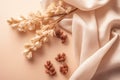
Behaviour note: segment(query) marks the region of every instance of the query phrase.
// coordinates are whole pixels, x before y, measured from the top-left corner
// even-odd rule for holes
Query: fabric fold
[[[85,60],[87,61],[83,61],[85,62],[81,64],[73,74],[70,79],[71,80],[81,80],[79,79],[87,80],[91,80],[91,79],[95,73],[100,63],[100,62],[104,56],[111,47],[115,42],[117,40],[118,36],[119,35],[115,34],[114,38],[113,38],[104,46],[97,51],[91,56],[87,59]]]
[[[109,2],[111,0],[88,0],[90,1],[86,0],[64,0],[65,2],[74,6],[81,10],[86,11],[94,10],[103,6]]]
[[[97,77],[95,76],[100,76],[99,74],[105,74],[107,70],[110,70],[114,68],[120,64],[120,59],[117,57],[120,56],[120,42],[119,38],[120,34],[120,0],[77,0],[63,0],[67,3],[77,8],[78,8],[78,10],[70,15],[70,17],[67,17],[62,20],[59,24],[61,27],[72,34],[72,40],[73,54],[78,66],[78,68],[74,71],[69,80],[116,80],[111,77],[111,79],[107,77],[107,78],[103,75],[103,77]],[[44,6],[42,6],[45,10],[45,4],[47,6],[50,2],[55,0],[41,0],[43,1],[42,4],[44,4]]]

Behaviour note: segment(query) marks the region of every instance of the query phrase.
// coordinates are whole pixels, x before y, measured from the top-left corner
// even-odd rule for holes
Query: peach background
[[[12,29],[11,28],[7,23],[6,20],[10,18],[11,17],[18,17],[21,15],[26,15],[32,12],[36,11],[40,9],[40,0],[0,0],[0,80],[68,80],[68,79],[73,71],[76,69],[77,65],[75,62],[76,62],[73,57],[72,50],[72,46],[71,42],[72,42],[71,34],[68,33],[68,40],[66,44],[65,45],[61,44],[60,40],[56,38],[50,40],[50,43],[47,44],[43,46],[43,48],[37,51],[34,56],[34,60],[30,62],[25,59],[21,52],[22,52],[24,48],[23,45],[25,42],[29,41],[30,37],[31,39],[33,35],[33,33],[20,33]],[[67,62],[69,66],[69,71],[68,75],[64,76],[61,73],[60,75],[59,68],[60,64],[57,62],[56,62],[54,58],[59,52],[65,52],[67,55]],[[44,64],[46,61],[47,60],[51,60],[58,73],[57,74],[55,77],[49,77],[49,76],[45,74],[44,69],[45,71]]]

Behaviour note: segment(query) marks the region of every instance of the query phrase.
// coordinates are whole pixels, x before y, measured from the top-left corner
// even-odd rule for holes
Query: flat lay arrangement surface
[[[120,0],[39,0],[33,1],[13,0],[9,1],[5,0],[0,2],[0,29],[1,27],[0,35],[1,39],[0,44],[0,64],[1,62],[0,69],[0,79],[3,80],[43,80],[120,80],[120,37],[119,39],[120,33]]]

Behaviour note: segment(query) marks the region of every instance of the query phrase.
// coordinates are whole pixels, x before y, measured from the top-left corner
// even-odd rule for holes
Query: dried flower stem
[[[51,36],[54,36],[55,34],[56,25],[65,17],[73,12],[74,12],[78,9],[77,8],[73,8],[73,7],[65,3],[61,0],[56,1],[58,2],[54,2],[50,4],[46,10],[44,15],[43,15],[39,12],[30,14],[28,18],[26,18],[22,16],[21,15],[20,19],[16,19],[12,18],[9,20],[8,21],[9,25],[10,25],[15,29],[21,32],[31,31],[35,30],[36,31],[35,36],[29,41],[31,42],[26,43],[25,46],[24,54],[27,59],[31,59],[32,58],[32,54],[34,50],[35,51],[39,48],[41,48],[44,43],[48,42],[48,38]],[[67,6],[64,5],[66,4]]]

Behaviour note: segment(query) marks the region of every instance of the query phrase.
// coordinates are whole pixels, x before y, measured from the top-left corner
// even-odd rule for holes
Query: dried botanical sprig
[[[73,8],[72,6],[67,6],[69,5],[65,6],[64,7],[64,2],[61,0],[56,1],[58,2],[54,2],[49,5],[45,12],[46,13],[42,15],[39,11],[35,13],[32,13],[26,18],[22,16],[18,19],[16,19],[12,18],[8,20],[9,25],[11,25],[11,27],[16,29],[21,32],[32,31],[32,30],[36,30],[36,27],[41,27],[41,25],[50,24],[48,23],[52,22],[52,19],[54,22],[53,17],[60,17],[60,15],[68,14]]]
[[[74,8],[74,7],[67,4],[61,0],[58,0],[58,1],[51,3],[48,7],[44,13],[45,14],[42,14],[38,11],[37,13],[33,13],[31,14],[26,18],[22,16],[21,15],[20,19],[16,19],[12,18],[9,20],[8,21],[9,25],[13,26],[11,27],[21,32],[31,31],[35,30],[35,32],[36,32],[34,37],[29,41],[31,42],[26,43],[25,46],[24,54],[27,59],[31,59],[32,57],[33,51],[35,51],[39,48],[41,48],[43,44],[47,42],[50,36],[54,36],[55,32],[56,26],[66,15],[68,15],[73,12],[77,10],[77,8]]]
[[[26,58],[31,59],[32,57],[29,58],[29,56],[28,58],[26,54],[28,54],[28,55],[32,53],[29,53],[35,51],[40,48],[41,48],[44,43],[48,42],[48,38],[49,36],[53,36],[54,32],[54,30],[48,30],[43,32],[37,31],[35,37],[33,37],[30,41],[30,42],[25,44],[25,50],[24,55],[25,53]],[[27,49],[27,53],[26,51]],[[40,34],[41,34],[41,35],[40,36]]]
[[[61,0],[58,0],[58,1],[51,3],[48,7],[46,11],[47,15],[45,16],[57,16],[65,14],[67,14],[71,11],[73,7],[65,3]]]
[[[61,39],[61,42],[64,43],[66,42],[67,36],[67,35],[63,33],[64,32],[60,30],[56,30],[55,33],[57,38]]]
[[[40,26],[43,19],[43,18],[40,12],[36,12],[38,13],[34,13],[30,14],[28,18],[26,18],[22,16],[18,19],[16,19],[12,18],[8,20],[9,25],[13,28],[21,32],[31,31],[36,29],[37,26]]]
[[[66,75],[68,72],[69,67],[68,66],[65,62],[64,64],[60,66],[60,72],[64,75]]]
[[[66,58],[66,54],[64,53],[60,53],[56,56],[58,57],[55,57],[55,60],[59,62],[65,62]]]
[[[52,63],[50,62],[52,61],[46,61],[46,64],[44,66],[46,69],[46,71],[45,71],[48,75],[53,76],[57,75],[56,74],[56,71]]]
[[[56,58],[55,56],[55,60],[60,63],[61,63],[61,65],[59,69],[60,72],[64,75],[66,75],[67,74],[69,70],[68,71],[69,68],[66,62],[66,55],[63,51],[63,53],[59,53],[57,56]]]

